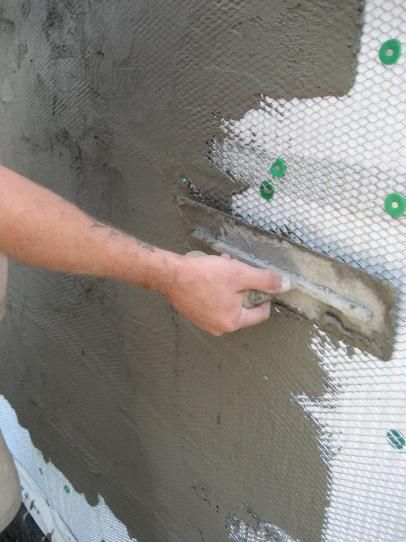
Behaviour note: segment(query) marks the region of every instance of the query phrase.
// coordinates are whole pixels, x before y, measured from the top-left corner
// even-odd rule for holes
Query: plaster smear
[[[288,534],[278,527],[267,521],[262,520],[246,505],[242,505],[242,514],[246,520],[240,518],[241,515],[234,514],[230,514],[227,520],[227,527],[229,539],[233,542],[300,542],[291,538]]]
[[[294,539],[311,542],[321,539],[327,499],[328,469],[319,454],[317,424],[292,400],[292,396],[323,397],[326,375],[309,346],[312,332],[310,324],[276,312],[268,324],[221,338],[209,337],[176,315],[164,300],[147,292],[101,280],[52,274],[11,263],[7,317],[0,325],[0,389],[18,414],[19,424],[28,428],[34,445],[94,507],[99,504],[99,494],[132,535],[142,542],[224,542],[226,517],[246,501],[258,515]],[[183,189],[178,177],[185,175],[213,199],[226,201],[243,187],[207,160],[207,145],[219,132],[220,119],[238,118],[257,103],[260,94],[286,99],[348,94],[354,82],[363,3],[302,0],[207,1],[143,0],[80,0],[62,1],[2,0],[0,11],[8,30],[0,33],[0,71],[5,82],[0,89],[0,162],[52,188],[96,216],[152,243],[185,253],[189,243],[173,199]],[[80,540],[85,524],[77,527]],[[68,504],[63,513],[70,518]]]
[[[406,416],[405,411],[406,331],[405,218],[393,219],[384,212],[383,201],[389,192],[406,193],[406,159],[402,149],[406,136],[406,65],[404,53],[397,65],[386,67],[378,59],[379,46],[388,39],[396,38],[406,43],[405,3],[394,0],[370,0],[366,3],[364,24],[356,82],[347,97],[304,100],[279,100],[263,97],[261,109],[249,111],[240,121],[223,123],[228,138],[213,148],[213,159],[219,166],[253,185],[248,190],[233,198],[233,212],[251,222],[284,234],[314,249],[366,270],[376,276],[391,282],[398,290],[398,331],[392,360],[385,362],[331,340],[315,327],[312,334],[311,346],[326,373],[327,388],[322,398],[316,400],[305,395],[291,395],[318,424],[320,453],[329,470],[328,505],[321,540],[332,542],[340,540],[381,541],[404,540],[406,536],[404,505],[406,494],[406,450],[403,437],[406,433]],[[274,179],[277,194],[269,204],[258,195],[258,184],[269,175],[268,168],[277,157],[282,157],[288,166],[284,179]],[[401,436],[399,443],[390,438],[391,432]]]

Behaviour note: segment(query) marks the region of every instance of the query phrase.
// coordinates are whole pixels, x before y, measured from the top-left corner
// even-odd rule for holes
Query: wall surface
[[[20,424],[28,429],[35,444],[93,505],[100,495],[139,542],[221,542],[229,539],[244,542],[242,531],[268,529],[265,540],[316,542],[322,538],[329,484],[329,467],[320,450],[320,427],[292,397],[322,398],[326,392],[326,373],[312,345],[312,325],[276,311],[268,324],[221,338],[210,337],[176,315],[164,300],[145,292],[107,281],[53,274],[13,264],[10,273],[8,316],[1,325],[0,358],[0,390],[16,410]],[[57,1],[3,0],[0,7],[0,161],[56,191],[98,217],[159,246],[183,252],[188,249],[187,233],[176,209],[175,196],[188,191],[179,178],[186,175],[204,195],[231,207],[231,196],[247,185],[248,172],[215,169],[208,159],[209,150],[221,144],[220,125],[226,119],[237,120],[265,94],[275,100],[347,95],[355,82],[363,3],[356,1],[187,1]]]

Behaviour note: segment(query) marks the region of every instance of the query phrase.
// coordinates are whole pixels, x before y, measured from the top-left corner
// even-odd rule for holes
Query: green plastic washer
[[[262,197],[263,198],[269,201],[273,199],[275,193],[275,189],[271,181],[267,179],[261,183],[259,190]]]
[[[277,158],[273,163],[270,168],[269,171],[274,177],[281,178],[285,176],[287,167],[285,161],[281,158]]]
[[[387,213],[394,218],[400,218],[405,213],[406,207],[406,199],[401,194],[393,192],[387,195],[384,202],[384,208]]]
[[[379,57],[382,64],[387,65],[391,65],[396,63],[399,59],[402,51],[402,47],[400,41],[396,39],[389,39],[382,44],[379,50]]]
[[[404,448],[406,444],[406,440],[404,436],[399,430],[395,429],[389,429],[386,434],[388,442],[393,448],[400,450]]]

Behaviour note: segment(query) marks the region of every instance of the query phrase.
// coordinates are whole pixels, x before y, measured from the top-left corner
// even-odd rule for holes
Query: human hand
[[[289,290],[291,286],[288,278],[273,271],[254,268],[231,258],[224,253],[221,257],[205,255],[198,258],[186,255],[180,258],[176,275],[169,285],[164,293],[174,308],[185,317],[201,328],[216,336],[258,324],[268,319],[270,312],[270,301],[266,302],[258,307],[247,309],[243,307],[244,291],[253,289],[268,293],[279,293]]]

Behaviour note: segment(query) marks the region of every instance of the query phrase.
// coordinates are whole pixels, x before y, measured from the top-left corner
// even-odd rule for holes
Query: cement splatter
[[[242,508],[245,516],[249,516],[248,523],[247,523],[237,515],[229,515],[227,522],[227,530],[229,538],[233,542],[300,542],[297,538],[296,541],[280,528],[268,521],[261,520],[247,505],[243,505]]]

